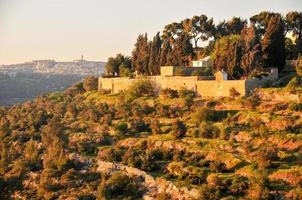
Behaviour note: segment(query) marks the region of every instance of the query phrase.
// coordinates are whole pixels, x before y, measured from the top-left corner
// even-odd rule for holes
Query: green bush
[[[117,136],[117,137],[121,139],[127,136],[128,131],[129,131],[127,123],[122,122],[118,124],[114,127],[115,132]]]
[[[145,123],[144,120],[140,119],[137,119],[130,122],[130,129],[135,132],[145,132],[149,131],[149,127],[148,124]]]
[[[181,98],[193,98],[194,96],[194,91],[188,89],[184,87],[183,87],[182,88],[181,87],[179,91],[178,91],[180,99]]]
[[[160,91],[160,95],[164,97],[173,98],[178,98],[178,92],[179,91],[168,88],[165,88],[167,89],[163,89]]]
[[[296,111],[297,112],[302,111],[302,103],[292,103],[291,105],[290,103],[289,109],[292,111]]]
[[[102,181],[98,188],[97,193],[97,200],[101,200],[118,199],[122,200],[123,199],[141,199],[143,194],[143,190],[142,190],[138,180],[134,177],[131,177],[127,175],[120,172],[117,172],[112,175],[108,180],[102,180]]]
[[[224,113],[219,113],[206,107],[198,107],[195,112],[191,115],[191,118],[192,122],[196,124],[197,127],[202,121],[216,121],[222,117]]]
[[[155,85],[151,80],[145,79],[141,79],[131,85],[128,90],[125,91],[125,94],[126,100],[131,101],[139,97],[146,96],[155,96],[156,92],[155,89]]]
[[[118,74],[122,77],[134,77],[134,76],[130,69],[123,65],[121,65],[119,71],[120,74]]]
[[[151,121],[150,126],[152,134],[157,135],[157,134],[161,134],[161,131],[160,124],[159,120],[155,119]]]
[[[202,122],[199,127],[199,133],[201,137],[206,138],[218,138],[220,135],[220,129],[217,127],[213,125],[208,122]]]
[[[83,87],[86,92],[88,91],[97,90],[98,88],[98,79],[97,77],[89,76],[88,77],[84,79],[83,83]]]
[[[185,136],[185,134],[187,130],[186,126],[182,121],[178,120],[174,122],[172,126],[172,131],[175,138],[179,139]]]
[[[229,92],[230,92],[230,97],[235,98],[239,97],[240,95],[240,94],[235,88],[231,88]]]
[[[286,87],[287,90],[290,91],[295,91],[297,89],[302,87],[302,77],[296,76],[298,77],[295,77],[291,80],[290,81]]]

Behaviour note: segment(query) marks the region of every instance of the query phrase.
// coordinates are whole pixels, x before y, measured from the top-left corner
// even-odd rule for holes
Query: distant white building
[[[208,56],[199,60],[196,60],[192,61],[192,66],[195,67],[211,67],[212,65],[212,61],[210,56]]]

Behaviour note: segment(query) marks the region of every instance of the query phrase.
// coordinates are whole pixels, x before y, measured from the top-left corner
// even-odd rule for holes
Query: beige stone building
[[[183,67],[169,66],[161,67],[161,75],[157,76],[152,76],[144,77],[151,80],[161,88],[163,89],[168,88],[178,90],[183,87],[194,91],[197,96],[207,96],[211,97],[226,96],[224,97],[230,96],[230,91],[233,87],[242,96],[248,95],[253,89],[264,86],[268,82],[272,82],[278,79],[278,69],[272,69],[269,75],[260,79],[256,78],[245,80],[228,80],[227,73],[223,71],[217,72],[214,77],[204,76],[176,76],[175,71],[180,68],[186,69],[188,75],[199,68],[197,67]],[[117,93],[124,90],[128,89],[128,87],[140,78],[119,77],[113,78],[105,78],[99,77],[99,90],[109,90],[113,93]]]

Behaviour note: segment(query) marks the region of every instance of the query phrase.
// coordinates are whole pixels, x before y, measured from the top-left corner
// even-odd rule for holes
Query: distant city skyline
[[[150,39],[167,24],[197,15],[205,14],[209,17],[213,17],[216,23],[224,19],[229,20],[232,16],[247,18],[262,11],[280,12],[281,14],[285,14],[289,11],[302,11],[302,4],[301,0],[194,0],[188,0],[184,1],[178,0],[159,0],[145,1],[133,0],[123,1],[113,0],[109,1],[101,0],[16,0],[0,0],[0,64],[7,64],[20,63],[33,60],[52,59],[59,61],[70,61],[80,59],[83,54],[85,60],[106,61],[108,57],[121,53],[126,55],[130,55],[137,37],[141,33],[148,33]]]

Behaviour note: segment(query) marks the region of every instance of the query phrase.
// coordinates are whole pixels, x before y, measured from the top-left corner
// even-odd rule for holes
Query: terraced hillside
[[[123,93],[112,95],[87,89],[81,85],[76,85],[62,93],[55,93],[40,97],[31,102],[9,108],[1,108],[0,114],[1,142],[0,183],[2,198],[8,199],[167,199],[302,199],[302,117],[301,88],[270,88],[256,90],[252,96],[244,98],[218,98],[194,97],[191,91],[184,89],[179,91],[165,90],[156,95],[149,81],[141,81]]]

